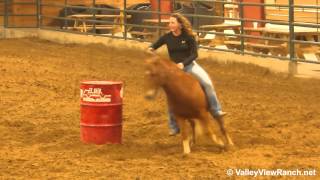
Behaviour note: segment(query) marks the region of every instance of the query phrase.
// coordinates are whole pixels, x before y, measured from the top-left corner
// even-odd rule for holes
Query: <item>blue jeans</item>
[[[194,62],[187,66],[182,69],[186,72],[191,74],[198,79],[199,82],[204,90],[205,93],[209,104],[209,112],[210,112],[212,116],[216,116],[220,114],[221,110],[221,106],[218,99],[212,82],[209,76],[201,66],[199,65],[194,61],[192,61]],[[169,118],[169,127],[173,130],[179,133],[179,129],[176,122],[172,112],[171,111],[169,106],[168,110]]]

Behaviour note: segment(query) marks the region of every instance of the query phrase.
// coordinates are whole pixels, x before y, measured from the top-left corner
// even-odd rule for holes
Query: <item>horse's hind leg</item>
[[[180,128],[181,134],[182,139],[183,147],[184,154],[189,154],[191,152],[190,145],[190,133],[188,125],[188,121],[186,119],[176,116],[176,120]]]
[[[232,146],[234,145],[232,140],[227,131],[225,127],[224,121],[223,117],[218,118],[215,120],[217,120],[220,127],[220,129],[225,138],[226,141],[228,146]]]
[[[195,127],[195,120],[194,119],[190,119],[188,120],[191,126],[192,134],[192,140],[190,145],[192,146],[193,145],[196,143],[196,137],[195,132],[196,134],[195,130],[196,132]]]
[[[217,138],[217,137],[214,132],[214,125],[212,121],[209,117],[209,113],[207,112],[203,113],[202,112],[201,119],[202,126],[207,128],[211,138],[213,142],[221,147],[224,147],[224,144],[222,140]]]

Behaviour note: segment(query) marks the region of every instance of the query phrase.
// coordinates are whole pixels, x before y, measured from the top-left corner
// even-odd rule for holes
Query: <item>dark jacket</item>
[[[198,56],[197,48],[197,44],[195,39],[194,37],[187,34],[187,33],[183,32],[178,36],[174,36],[172,32],[170,32],[162,36],[154,43],[150,46],[154,49],[157,49],[163,45],[166,44],[170,58],[176,63],[183,63],[185,67],[186,66],[192,63]]]

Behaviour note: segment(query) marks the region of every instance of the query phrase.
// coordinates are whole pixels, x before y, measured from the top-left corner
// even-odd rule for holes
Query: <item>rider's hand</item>
[[[178,68],[183,69],[184,68],[184,64],[182,63],[178,63],[177,66]]]
[[[151,54],[155,53],[155,49],[154,49],[151,47],[149,47],[147,51],[149,53],[153,53]]]

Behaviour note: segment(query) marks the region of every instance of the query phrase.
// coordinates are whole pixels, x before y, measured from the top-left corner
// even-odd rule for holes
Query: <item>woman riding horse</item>
[[[192,29],[190,22],[183,16],[180,14],[176,13],[170,16],[169,23],[169,28],[170,32],[166,34],[161,37],[154,43],[150,46],[149,50],[153,52],[160,47],[165,44],[167,47],[170,58],[172,60],[176,63],[179,68],[191,74],[198,79],[205,92],[209,105],[209,111],[214,118],[222,118],[226,113],[221,110],[221,106],[218,99],[212,82],[209,76],[203,68],[195,61],[198,56],[197,48],[197,44]],[[169,112],[169,123],[170,131],[169,135],[175,135],[179,133],[179,127],[178,127],[169,106],[168,110]],[[148,94],[151,95],[155,95],[155,91],[149,91]]]

